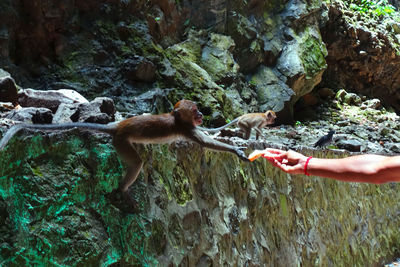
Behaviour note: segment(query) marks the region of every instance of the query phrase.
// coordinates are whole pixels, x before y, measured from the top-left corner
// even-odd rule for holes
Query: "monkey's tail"
[[[2,138],[0,142],[0,151],[4,149],[4,148],[13,136],[19,131],[24,128],[42,130],[65,130],[75,128],[79,128],[84,129],[93,130],[106,133],[111,134],[115,133],[116,127],[116,123],[107,124],[87,123],[83,123],[77,122],[79,123],[74,123],[52,124],[20,124],[12,126],[6,133]]]
[[[220,127],[216,128],[211,128],[210,130],[210,128],[196,127],[200,130],[210,132],[216,132],[221,130],[235,123],[240,119],[238,118],[235,119],[228,123]]]
[[[12,127],[11,127],[2,138],[0,142],[0,151],[3,150],[6,145],[9,141],[19,130],[23,128],[22,125],[16,125]]]

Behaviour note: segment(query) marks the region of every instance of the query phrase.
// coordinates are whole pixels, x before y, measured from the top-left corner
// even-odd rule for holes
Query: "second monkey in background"
[[[256,131],[256,140],[258,140],[258,136],[263,135],[261,129],[267,127],[265,126],[271,125],[275,123],[276,116],[275,111],[269,110],[264,113],[251,113],[245,114],[233,120],[227,124],[223,126],[216,128],[208,128],[198,127],[199,130],[210,132],[216,132],[221,130],[235,123],[240,128],[240,132],[244,134],[243,138],[247,140],[250,138],[252,128]]]

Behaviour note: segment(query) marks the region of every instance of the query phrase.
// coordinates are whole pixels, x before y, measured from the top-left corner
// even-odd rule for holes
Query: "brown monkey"
[[[167,143],[182,138],[190,140],[199,143],[201,146],[216,150],[230,152],[235,154],[243,160],[248,161],[247,157],[240,148],[214,140],[207,136],[197,129],[197,126],[201,124],[203,116],[194,102],[187,100],[180,100],[174,107],[173,112],[157,115],[141,115],[132,117],[119,122],[109,124],[81,123],[49,124],[19,124],[12,127],[3,137],[0,142],[0,150],[3,150],[8,141],[22,128],[45,130],[63,130],[73,128],[79,128],[107,133],[113,136],[113,145],[120,156],[128,166],[126,175],[119,185],[119,190],[124,198],[134,205],[128,194],[128,188],[136,179],[142,167],[143,163],[138,153],[135,149],[132,143],[140,143],[144,144],[157,143]]]
[[[221,130],[235,123],[236,123],[242,133],[244,133],[244,139],[250,139],[251,129],[254,128],[256,132],[256,140],[258,140],[259,135],[263,135],[261,129],[269,125],[274,124],[276,117],[275,111],[269,110],[264,113],[251,113],[245,114],[237,118],[225,125],[217,128],[208,129],[201,127],[197,127],[201,130],[209,132],[216,132]]]

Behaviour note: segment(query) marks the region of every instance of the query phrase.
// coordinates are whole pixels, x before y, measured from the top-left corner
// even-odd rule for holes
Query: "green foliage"
[[[396,12],[396,10],[393,6],[388,3],[388,0],[351,0],[350,4],[350,8],[354,10],[358,11],[361,13],[368,14],[380,17],[388,15],[390,15]]]

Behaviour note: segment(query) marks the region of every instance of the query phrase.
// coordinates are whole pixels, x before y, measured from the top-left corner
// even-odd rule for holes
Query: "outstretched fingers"
[[[261,156],[267,159],[274,159],[282,161],[282,160],[287,158],[287,152],[282,150],[270,148],[264,150],[264,154]]]

